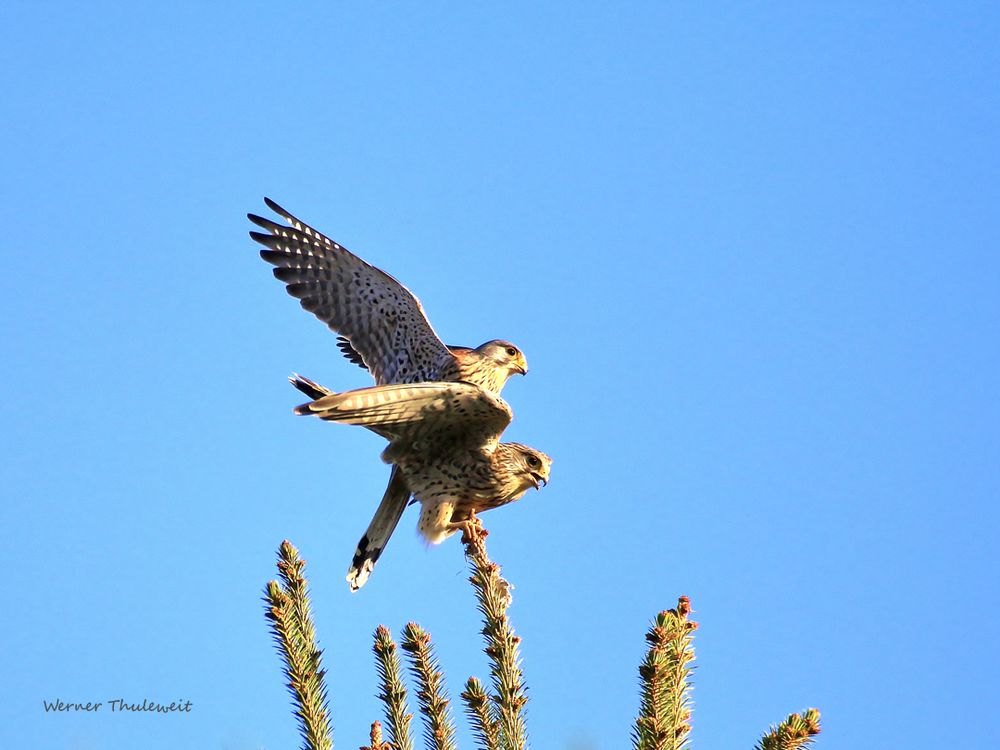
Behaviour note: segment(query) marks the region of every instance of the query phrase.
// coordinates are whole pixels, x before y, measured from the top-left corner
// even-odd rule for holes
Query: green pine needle
[[[284,663],[283,669],[298,719],[305,750],[330,750],[333,746],[324,670],[321,665],[321,652],[316,642],[309,601],[307,583],[303,573],[305,561],[301,559],[295,547],[286,540],[279,547],[277,564],[281,581],[270,581],[265,589],[266,617],[269,621],[275,645]]]
[[[466,705],[466,712],[478,744],[481,750],[500,750],[499,726],[496,717],[496,708],[494,700],[483,684],[476,677],[470,677],[467,682],[465,691],[461,695]]]
[[[429,750],[456,750],[454,734],[455,730],[448,707],[450,701],[445,695],[443,674],[438,666],[431,642],[431,636],[416,623],[410,622],[404,629],[401,647],[409,655],[411,672],[418,685],[417,695],[421,712],[424,718],[426,743]]]
[[[479,610],[483,617],[484,626],[482,632],[486,640],[485,652],[489,658],[496,716],[500,746],[506,750],[525,750],[527,746],[527,735],[525,723],[525,705],[528,700],[521,671],[519,649],[520,638],[516,635],[506,614],[511,602],[510,585],[500,576],[500,567],[489,559],[484,542],[484,535],[478,534],[470,538],[463,538],[472,573],[470,579],[476,591]]]
[[[803,750],[811,745],[815,736],[821,732],[819,709],[810,708],[803,712],[791,714],[777,726],[772,726],[771,731],[764,735],[756,746],[756,750]]]
[[[676,608],[661,612],[645,637],[650,647],[640,668],[641,698],[640,714],[633,730],[633,747],[637,750],[683,750],[688,744],[690,729],[691,662],[694,658],[693,632],[699,625],[687,617],[691,610],[689,598],[681,596]]]
[[[408,711],[406,689],[402,679],[402,673],[396,644],[389,629],[383,625],[379,625],[374,634],[373,650],[376,657],[376,663],[379,675],[380,691],[378,698],[384,703],[390,741],[396,750],[413,750],[413,745],[409,730],[412,715]]]

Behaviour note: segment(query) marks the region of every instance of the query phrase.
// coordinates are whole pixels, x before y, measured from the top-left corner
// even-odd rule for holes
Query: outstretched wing
[[[364,361],[363,357],[354,349],[349,339],[341,335],[337,339],[337,346],[345,357],[349,361],[357,365],[363,369],[367,370],[367,366]]]
[[[337,346],[348,361],[366,370],[368,369],[362,357],[352,345],[349,339],[342,335],[337,336]],[[473,351],[470,347],[447,345],[447,349],[456,356]]]
[[[301,300],[301,305],[349,341],[379,384],[448,379],[456,374],[455,358],[433,330],[418,299],[392,276],[369,264],[298,219],[267,197],[267,206],[288,221],[288,226],[253,214],[247,217],[268,232],[250,232],[250,236],[267,249],[261,251],[262,258],[275,266],[274,275],[286,284],[288,293]]]
[[[496,447],[500,436],[511,420],[513,414],[506,402],[495,394],[470,383],[460,382],[428,382],[422,383],[377,386],[333,394],[295,408],[297,415],[317,415],[324,420],[364,426],[386,437],[395,444],[418,445],[420,450],[432,453],[436,451],[461,447],[491,451]]]

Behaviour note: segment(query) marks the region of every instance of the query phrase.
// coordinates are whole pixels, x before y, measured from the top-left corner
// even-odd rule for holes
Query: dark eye
[[[527,456],[527,464],[531,467],[537,467],[540,463],[539,459],[532,455]]]
[[[511,347],[507,347],[506,350],[506,354],[509,356],[513,357],[517,355],[517,351],[515,348]]]

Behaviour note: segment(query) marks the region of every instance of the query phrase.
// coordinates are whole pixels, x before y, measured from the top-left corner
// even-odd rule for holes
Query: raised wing
[[[268,232],[249,232],[252,238],[267,248],[260,253],[263,259],[275,266],[274,275],[286,284],[287,292],[300,300],[302,307],[312,313],[347,340],[380,385],[384,384],[446,379],[457,376],[455,358],[433,330],[418,299],[392,276],[364,261],[295,217],[270,199],[264,198],[267,206],[288,221],[288,226],[253,214],[247,217]]]
[[[396,443],[419,444],[420,449],[429,453],[459,447],[492,451],[511,419],[513,414],[506,402],[498,396],[475,385],[463,382],[427,382],[421,383],[377,386],[332,394],[295,408],[297,415],[318,415],[321,419],[367,427]]]
[[[346,359],[362,368],[367,370],[367,366],[364,361],[363,357],[353,347],[349,339],[341,335],[337,339],[337,346],[342,352]]]

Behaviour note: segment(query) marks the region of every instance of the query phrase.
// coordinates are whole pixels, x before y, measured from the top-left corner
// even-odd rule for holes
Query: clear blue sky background
[[[387,479],[374,435],[292,416],[291,370],[338,388],[367,385],[367,375],[340,358],[331,334],[284,293],[245,234],[266,193],[411,286],[448,342],[470,344],[504,336],[524,347],[532,372],[506,389],[517,418],[507,434],[555,456],[552,485],[486,517],[492,552],[516,586],[512,615],[522,637],[535,748],[623,748],[637,707],[637,667],[649,618],[688,593],[699,621],[694,742],[698,748],[749,747],[768,724],[811,704],[824,711],[822,748],[996,746],[998,457],[1000,14],[993,3],[753,3],[697,7],[692,3],[302,4],[279,11],[274,4],[6,4],[0,12],[4,231],[0,299],[4,610],[0,632],[0,745],[6,748],[290,748],[298,739],[259,601],[280,540],[291,538],[308,559],[339,747],[358,747],[378,712],[369,633],[416,618],[435,635],[455,699],[466,676],[487,672],[459,543],[424,548],[411,510],[364,591],[351,596],[342,575]],[[44,715],[42,699],[111,700],[193,700],[189,716]]]

